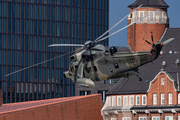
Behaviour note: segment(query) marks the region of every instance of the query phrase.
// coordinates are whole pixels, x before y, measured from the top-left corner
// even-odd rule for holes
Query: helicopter
[[[156,41],[158,42],[150,44],[151,43],[146,40],[145,40],[147,43],[152,45],[152,47],[151,51],[134,52],[132,51],[122,52],[118,52],[118,50],[113,46],[108,50],[106,50],[104,46],[100,44],[88,47],[87,49],[78,52],[73,54],[74,55],[70,56],[70,60],[69,71],[64,72],[63,74],[65,78],[69,78],[73,81],[83,86],[95,86],[95,83],[92,81],[96,81],[105,80],[123,77],[128,77],[132,75],[136,75],[139,79],[141,82],[142,80],[143,79],[138,76],[138,67],[139,67],[145,64],[153,61],[158,58],[158,57],[163,46],[167,44],[173,40],[175,38],[171,38],[163,42]],[[86,41],[85,46],[90,42],[91,41]],[[153,42],[153,38],[152,41]]]
[[[97,43],[115,34],[137,22],[154,13],[160,10],[158,10],[151,13],[126,26],[123,28],[103,38],[101,38],[105,35],[112,29],[128,16],[131,14],[140,7],[143,5],[141,5],[135,9],[103,34],[93,41],[87,41],[84,45],[74,44],[54,44],[47,46],[49,47],[60,46],[78,46],[82,47],[78,49],[69,53],[67,53],[59,57],[73,53],[70,57],[69,71],[64,72],[63,74],[64,78],[69,78],[76,83],[83,86],[88,86],[92,87],[95,86],[94,80],[95,81],[105,80],[123,77],[128,77],[134,75],[138,77],[140,81],[143,79],[138,76],[138,67],[153,61],[160,55],[160,52],[163,46],[167,44],[173,40],[175,38],[171,38],[163,42],[159,41],[158,40],[155,44],[153,40],[153,35],[151,36],[153,44],[146,40],[144,41],[152,45],[152,47],[151,51],[135,52],[131,51],[131,50],[124,52],[118,52],[117,48],[113,46],[109,48],[105,48],[105,46],[98,44]],[[22,69],[6,75],[7,76],[26,69],[43,63],[57,58],[58,57],[51,59]]]

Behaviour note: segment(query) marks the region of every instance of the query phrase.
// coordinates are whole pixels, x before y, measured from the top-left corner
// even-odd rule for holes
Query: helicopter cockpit
[[[77,57],[73,55],[71,56],[70,57],[70,61],[72,62],[78,60],[75,58]]]
[[[69,66],[69,72],[72,74],[74,71],[73,63],[71,62]]]
[[[110,46],[110,51],[111,55],[116,54],[114,53],[118,52],[116,48],[117,47],[112,46],[111,48]]]
[[[77,61],[76,57],[77,56],[73,55],[71,56],[70,57],[70,63],[69,68],[69,72],[72,74],[74,71],[73,63]]]

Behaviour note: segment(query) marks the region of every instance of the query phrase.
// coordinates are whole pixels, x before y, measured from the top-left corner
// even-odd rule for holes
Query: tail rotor
[[[153,32],[151,32],[151,37],[152,43],[151,43],[148,41],[144,39],[144,41],[153,46],[152,47],[152,48],[150,52],[150,57],[151,57],[155,56],[153,54],[155,53],[157,55],[156,58],[158,55],[162,58],[161,54],[160,53],[161,48],[165,45],[172,41],[173,39],[174,41],[174,38],[170,38],[167,40],[163,42],[156,41],[158,42],[154,43],[153,34]]]

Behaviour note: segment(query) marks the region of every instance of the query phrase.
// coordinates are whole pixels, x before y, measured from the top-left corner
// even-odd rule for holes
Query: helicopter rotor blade
[[[165,34],[167,30],[167,27],[164,31],[164,32],[159,41],[160,43]]]
[[[109,35],[99,40],[95,41],[95,43],[99,42],[106,39],[115,34],[125,29],[126,28],[127,28],[133,24],[136,23],[141,20],[155,13],[161,9],[159,9],[143,17],[128,25],[124,27]]]
[[[105,35],[111,30],[115,27],[125,19],[135,11],[142,6],[144,5],[142,4],[138,6],[138,7],[128,14],[123,18],[117,22],[117,23],[104,33],[100,36],[93,41],[95,41],[99,40],[101,38]]]
[[[151,39],[154,45],[153,35],[152,31],[151,33]]]
[[[52,44],[47,47],[61,46],[85,46],[81,44]]]
[[[32,65],[19,70],[13,72],[5,75],[6,78],[8,76],[16,73],[30,68],[36,66],[50,61],[55,59],[60,58],[66,55],[73,53],[82,49],[82,47],[78,49],[68,53],[55,57],[45,61]]]
[[[152,44],[148,41],[144,39],[144,41],[151,45]]]
[[[169,39],[163,42],[162,41],[162,45],[165,45],[174,40],[176,38],[169,38]]]

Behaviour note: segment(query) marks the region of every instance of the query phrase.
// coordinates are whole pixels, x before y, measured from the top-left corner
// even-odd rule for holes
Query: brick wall
[[[178,103],[177,99],[178,95],[177,97],[177,92],[174,88],[174,84],[173,81],[171,81],[167,75],[163,73],[160,73],[151,84],[148,94],[147,105],[153,105],[153,93],[157,93],[157,105],[161,105],[161,93],[164,93],[165,102],[164,105],[168,105],[169,100],[168,97],[169,99],[168,93],[172,93],[172,105],[177,105],[177,101]],[[161,78],[164,78],[165,80],[165,81],[164,85],[161,85]]]
[[[102,120],[101,112],[100,111],[102,107],[102,99],[100,94],[96,95],[91,95],[78,97],[74,97],[74,99],[67,100],[54,103],[47,104],[35,107],[27,108],[19,110],[12,111],[1,113],[0,114],[0,120]]]

